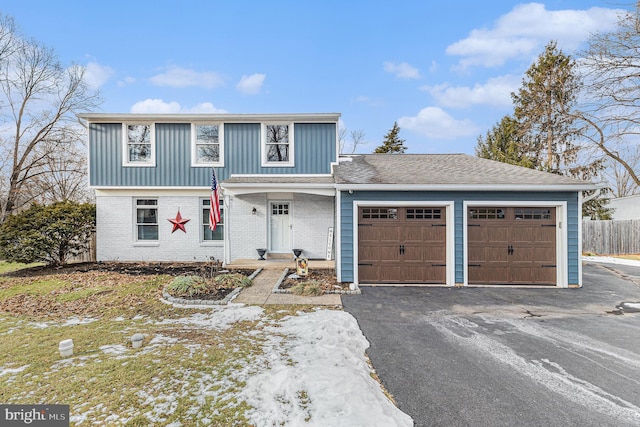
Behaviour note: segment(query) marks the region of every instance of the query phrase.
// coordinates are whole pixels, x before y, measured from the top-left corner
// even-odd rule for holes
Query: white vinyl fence
[[[587,252],[599,254],[640,254],[640,220],[583,220],[582,224],[583,234],[583,252]]]

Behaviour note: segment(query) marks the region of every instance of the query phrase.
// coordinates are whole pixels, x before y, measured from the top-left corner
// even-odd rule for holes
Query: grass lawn
[[[41,265],[43,265],[39,263],[27,264],[14,263],[5,261],[0,261],[0,274],[2,274],[30,267]]]
[[[72,425],[111,425],[144,426],[159,425],[192,426],[200,425],[237,426],[249,425],[245,413],[249,408],[245,402],[236,400],[237,393],[254,368],[252,362],[262,354],[262,339],[257,332],[271,322],[300,311],[301,307],[214,309],[177,308],[159,301],[162,287],[172,279],[168,276],[127,275],[115,272],[77,272],[63,273],[55,272],[33,275],[12,274],[0,276],[0,402],[22,404],[70,404]],[[73,338],[74,356],[62,358],[58,351],[59,341]],[[145,335],[142,348],[133,349],[129,339],[136,333]],[[0,272],[15,271],[19,266],[0,262]]]

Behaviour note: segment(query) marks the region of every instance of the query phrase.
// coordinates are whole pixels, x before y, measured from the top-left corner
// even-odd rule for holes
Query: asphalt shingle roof
[[[593,186],[591,183],[568,177],[516,166],[463,154],[371,154],[354,156],[351,161],[342,161],[334,170],[336,184],[396,184],[419,185],[574,185],[578,187]]]

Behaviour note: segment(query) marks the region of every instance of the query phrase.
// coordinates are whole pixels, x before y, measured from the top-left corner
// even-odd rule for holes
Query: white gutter
[[[293,113],[279,114],[144,114],[122,113],[81,113],[76,115],[79,118],[87,120],[94,123],[98,123],[136,121],[146,121],[158,123],[181,123],[185,122],[213,120],[217,121],[242,123],[253,122],[286,121],[313,123],[337,123],[341,115],[340,113],[305,113],[297,114]]]

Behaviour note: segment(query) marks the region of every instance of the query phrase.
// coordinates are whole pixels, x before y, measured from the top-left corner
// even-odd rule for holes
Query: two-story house
[[[460,154],[440,155],[379,155],[339,156],[338,127],[339,114],[153,114],[79,114],[88,127],[89,182],[96,194],[97,216],[97,260],[107,261],[204,261],[213,257],[229,264],[241,259],[257,259],[257,249],[267,249],[267,257],[301,248],[304,256],[313,259],[335,259],[338,280],[359,283],[465,285],[534,285],[566,287],[581,285],[581,213],[582,191],[596,189],[591,183]],[[221,222],[213,232],[209,226],[212,169],[220,185]],[[182,228],[174,227],[179,212]]]
[[[127,261],[204,261],[213,257],[227,263],[239,259],[257,258],[257,249],[266,248],[269,253],[292,253],[290,249],[300,247],[308,258],[326,258],[328,228],[334,227],[335,191],[331,167],[338,162],[337,129],[339,114],[201,115],[80,114],[80,118],[88,122],[89,183],[95,191],[97,212],[97,259]],[[220,184],[221,222],[213,232],[209,226],[209,217],[212,167]],[[175,219],[178,212],[186,223],[183,230],[174,231],[169,219]]]

